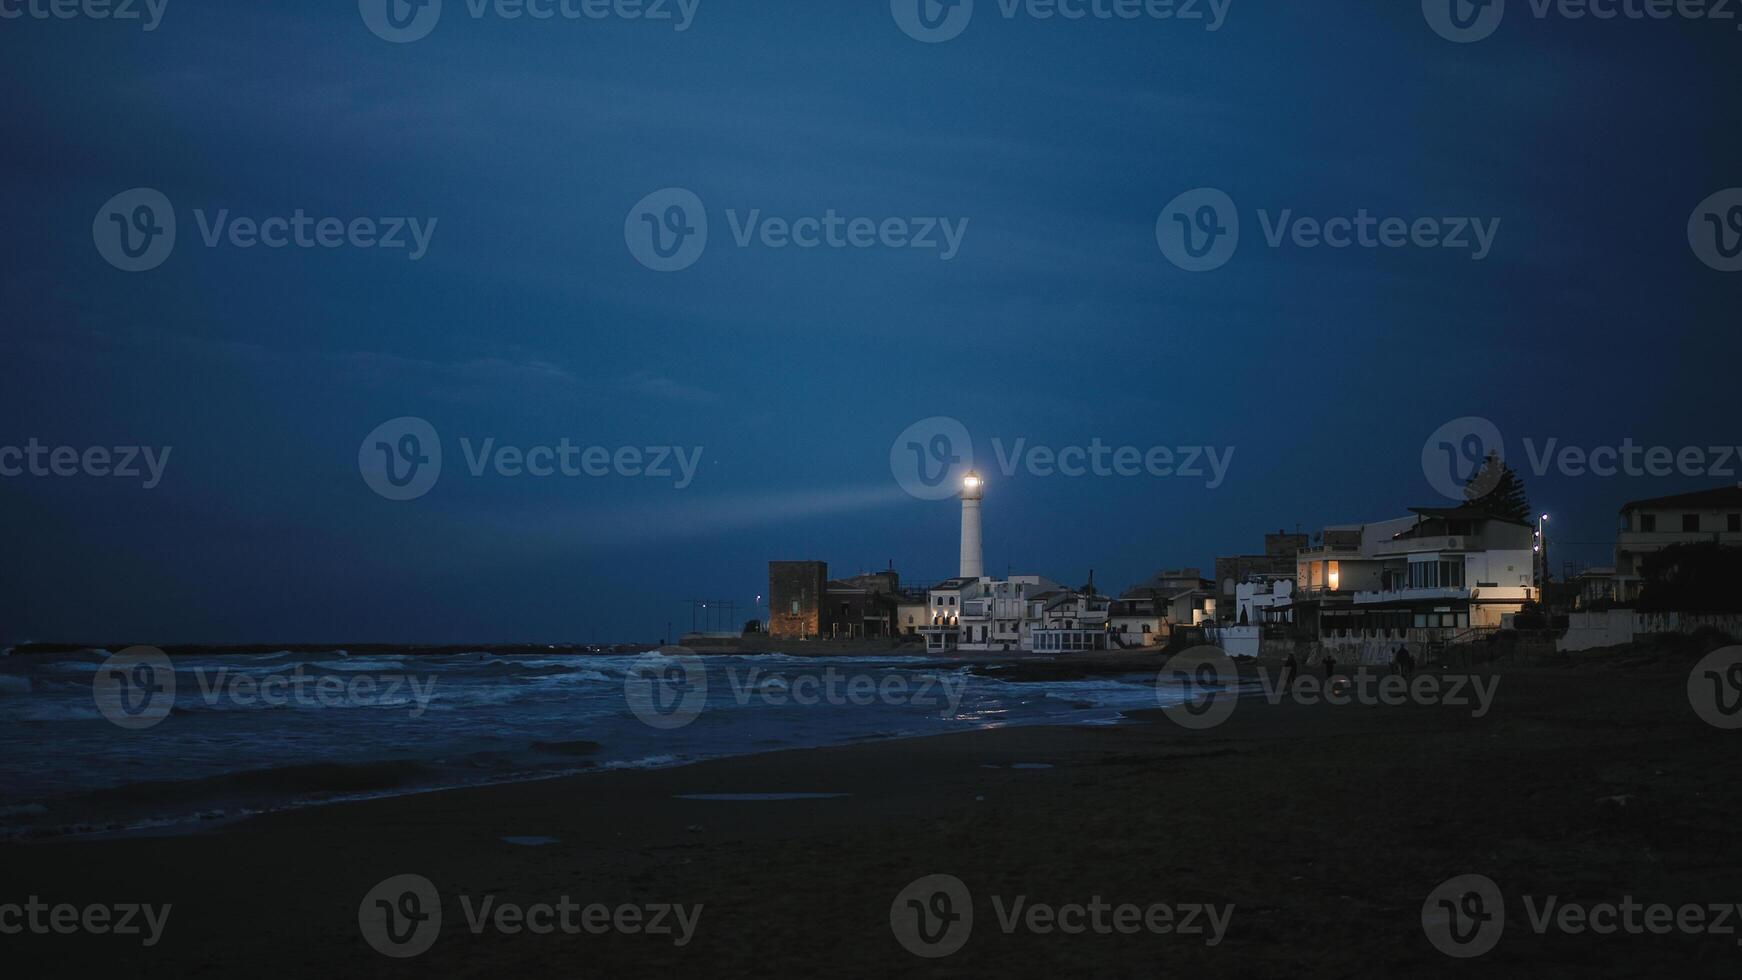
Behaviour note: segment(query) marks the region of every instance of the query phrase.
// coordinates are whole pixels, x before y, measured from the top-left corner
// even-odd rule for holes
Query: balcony
[[[1379,544],[1374,551],[1377,556],[1397,556],[1411,554],[1447,552],[1474,552],[1487,550],[1485,543],[1480,535],[1438,535],[1394,540]]]
[[[1673,545],[1715,542],[1732,546],[1742,546],[1742,533],[1714,531],[1684,532],[1677,531],[1622,531],[1617,534],[1616,547],[1618,551],[1651,552]]]
[[[1471,596],[1471,591],[1465,588],[1443,587],[1433,588],[1407,588],[1388,590],[1359,591],[1354,594],[1354,603],[1359,604],[1402,602],[1443,602],[1468,600]]]

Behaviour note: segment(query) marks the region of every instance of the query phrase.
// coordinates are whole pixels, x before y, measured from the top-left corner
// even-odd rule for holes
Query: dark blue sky
[[[1569,557],[1602,562],[1622,501],[1735,481],[1739,477],[1595,478],[1529,472],[1523,437],[1579,445],[1735,446],[1741,276],[1706,268],[1688,246],[1688,217],[1709,194],[1742,184],[1742,37],[1733,23],[1538,20],[1517,0],[1493,38],[1459,46],[1433,33],[1417,4],[1234,3],[1218,32],[1174,21],[1008,20],[987,0],[957,39],[921,45],[897,28],[888,3],[702,3],[688,31],[637,21],[474,19],[454,0],[427,39],[390,45],[365,28],[355,2],[172,0],[156,31],[106,21],[0,20],[4,324],[0,328],[0,445],[174,446],[162,486],[93,478],[3,477],[0,639],[470,641],[656,639],[667,620],[688,627],[687,596],[753,600],[770,558],[825,558],[837,574],[894,563],[913,580],[954,574],[957,508],[903,495],[889,466],[895,435],[930,415],[961,419],[985,468],[993,437],[1035,445],[1235,446],[1228,479],[991,476],[986,505],[987,565],[1121,588],[1153,571],[1259,549],[1264,530],[1383,518],[1439,501],[1419,459],[1428,434],[1461,415],[1492,419]],[[737,248],[725,212],[969,219],[961,253],[949,262],[917,249]],[[704,448],[696,479],[470,477],[458,440]],[[1378,216],[1501,219],[1491,256],[1439,249],[1267,248],[1258,212],[1352,217],[1361,207]],[[424,259],[378,249],[205,248],[194,214],[437,218]],[[418,501],[386,501],[359,476],[358,446],[376,425],[401,415],[428,419],[443,439],[444,476]],[[1221,188],[1239,205],[1243,238],[1233,262],[1210,273],[1182,272],[1156,246],[1157,215],[1178,193]],[[645,194],[688,188],[707,204],[712,237],[700,262],[678,273],[650,272],[625,245],[625,216]],[[159,189],[178,209],[175,253],[149,273],[119,272],[93,246],[93,218],[111,197],[136,186]]]

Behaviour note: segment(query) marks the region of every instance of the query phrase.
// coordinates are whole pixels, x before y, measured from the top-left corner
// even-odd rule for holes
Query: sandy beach
[[[1742,899],[1742,849],[1732,832],[1742,789],[1733,736],[1705,725],[1687,708],[1685,663],[1604,661],[1577,667],[1507,670],[1485,718],[1456,707],[1243,703],[1221,727],[1189,732],[1155,711],[1122,726],[1021,728],[751,756],[667,769],[626,771],[304,809],[176,836],[65,840],[1,846],[9,897],[37,896],[43,904],[169,903],[159,942],[147,949],[139,936],[5,936],[13,966],[126,970],[152,976],[435,975],[887,975],[914,971],[948,976],[1135,975],[1443,975],[1472,967],[1490,975],[1733,975],[1740,951],[1733,935],[1536,935],[1520,901],[1508,902],[1505,938],[1471,964],[1446,958],[1423,938],[1422,903],[1439,882],[1464,873],[1486,874],[1509,893],[1589,902],[1727,903]],[[670,935],[472,931],[468,918],[487,897],[497,904],[701,905],[687,944]],[[1059,933],[1004,922],[1019,895],[1025,902],[1232,907],[1224,935]],[[377,883],[399,874],[422,874],[440,890],[445,919],[433,948],[415,959],[387,959],[360,936],[358,905]],[[973,893],[973,935],[954,956],[922,961],[898,944],[889,922],[892,900],[913,880],[938,873],[957,876]],[[806,798],[708,799],[747,794],[819,794]]]

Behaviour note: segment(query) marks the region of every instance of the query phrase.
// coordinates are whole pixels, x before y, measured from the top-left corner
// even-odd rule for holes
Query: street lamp
[[[1539,591],[1538,599],[1540,600],[1540,590],[1546,585],[1547,569],[1546,536],[1545,536],[1546,524],[1549,520],[1549,515],[1545,513],[1539,515],[1535,536],[1536,540],[1533,549],[1535,559],[1538,566],[1536,585]]]

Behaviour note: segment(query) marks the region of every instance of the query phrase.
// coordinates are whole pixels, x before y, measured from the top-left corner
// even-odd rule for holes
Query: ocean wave
[[[29,679],[21,676],[0,674],[0,694],[31,694],[32,686]]]
[[[95,720],[103,717],[93,703],[82,704],[76,703],[49,703],[32,705],[17,716],[18,720],[29,722],[50,722]]]
[[[685,761],[682,757],[672,754],[656,754],[633,760],[621,760],[604,763],[603,768],[615,770],[622,769],[639,769],[664,768],[680,764]]]

